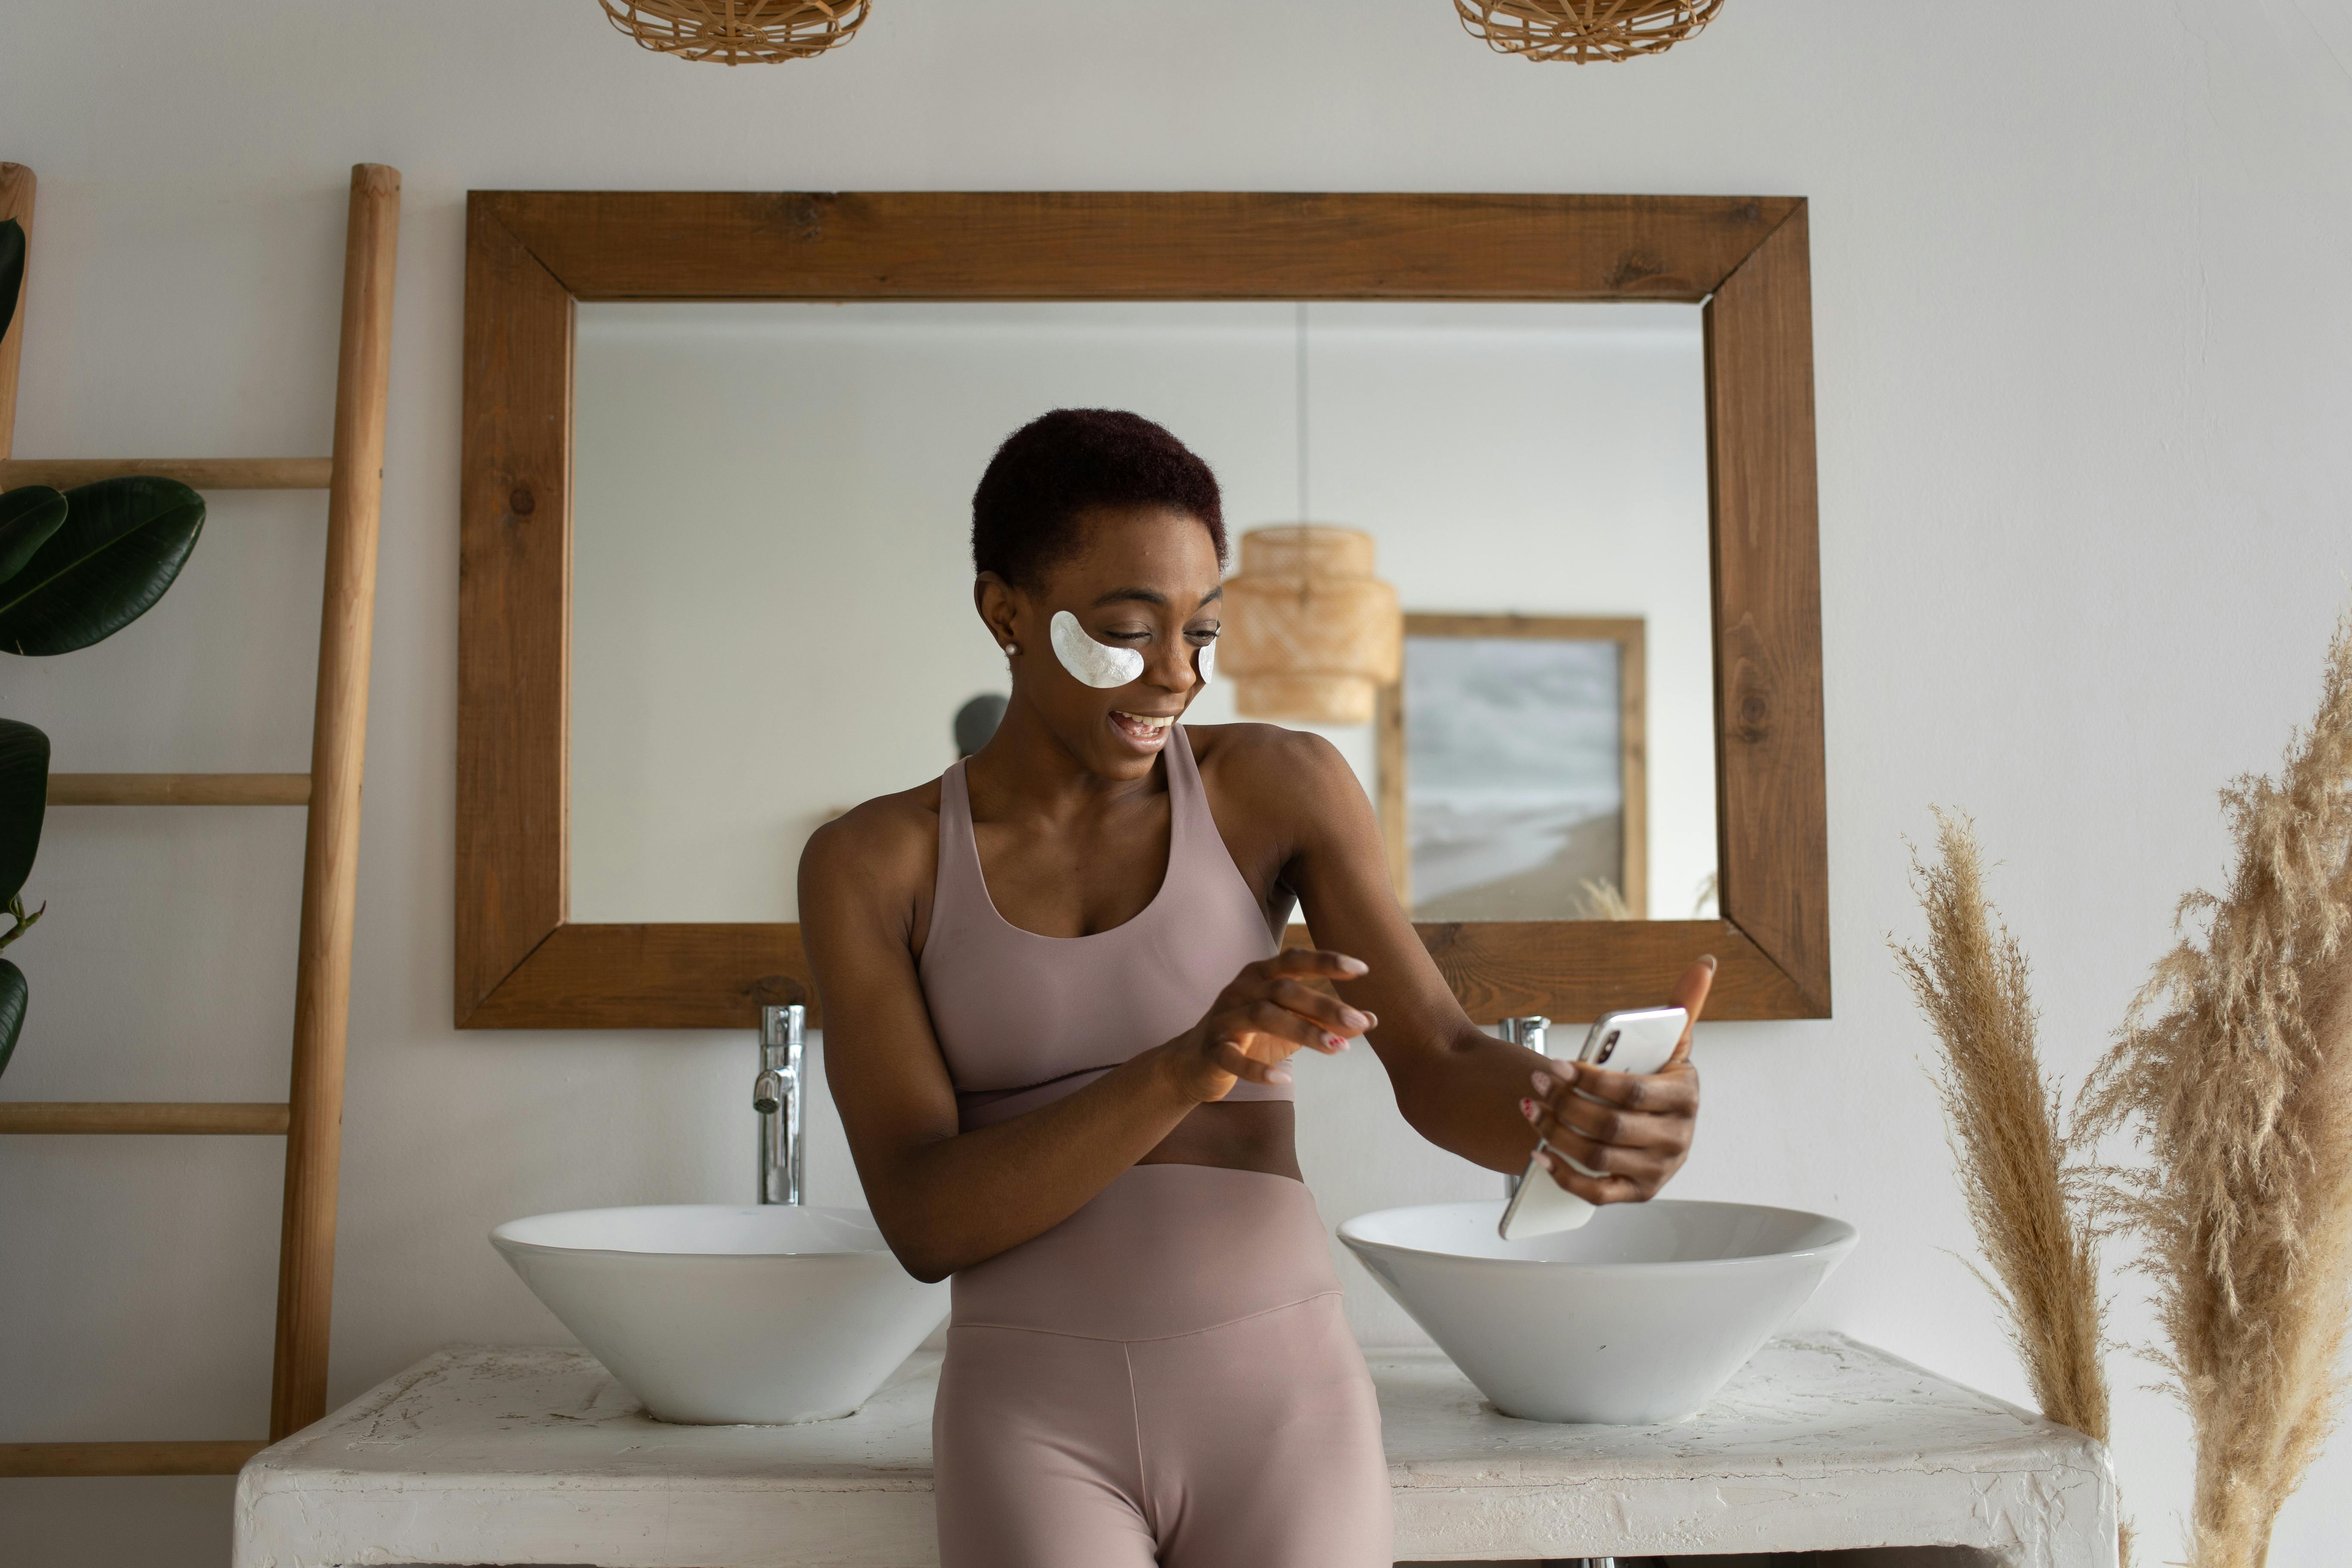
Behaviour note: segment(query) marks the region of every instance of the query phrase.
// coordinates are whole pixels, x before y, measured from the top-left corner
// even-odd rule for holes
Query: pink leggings
[[[1134,1167],[1060,1226],[954,1278],[954,1310],[932,1426],[941,1568],[1387,1568],[1391,1563],[1390,1489],[1374,1390],[1343,1317],[1323,1230],[1304,1186],[1287,1178],[1202,1166]]]

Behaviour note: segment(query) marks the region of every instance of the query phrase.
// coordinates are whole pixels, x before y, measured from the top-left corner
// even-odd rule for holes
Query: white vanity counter
[[[1500,1416],[1436,1350],[1367,1352],[1380,1392],[1396,1501],[1397,1552],[1401,1561],[1473,1561],[1942,1545],[1976,1547],[2017,1568],[2114,1568],[2116,1500],[2105,1451],[2087,1438],[1842,1336],[1813,1333],[1768,1344],[1699,1418],[1667,1427],[1553,1426]],[[593,1360],[576,1349],[462,1347],[440,1352],[248,1463],[238,1480],[236,1568],[323,1568],[342,1564],[565,1563],[620,1568],[913,1568],[934,1564],[929,1421],[939,1357],[919,1352],[854,1417],[790,1427],[700,1427],[657,1424]]]

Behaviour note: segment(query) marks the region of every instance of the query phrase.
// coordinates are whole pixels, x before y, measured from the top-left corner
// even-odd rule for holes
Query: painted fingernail
[[[1326,1040],[1328,1047],[1335,1051],[1348,1049],[1349,1042],[1345,1038],[1336,1035],[1327,1034]]]
[[[1718,962],[1716,956],[1712,954],[1705,954],[1699,961],[1706,965],[1711,970],[1718,967]]]
[[[1539,1070],[1531,1075],[1532,1086],[1538,1096],[1549,1095],[1554,1086],[1553,1080],[1549,1073]]]
[[[1268,1072],[1266,1080],[1270,1085],[1287,1085],[1293,1082],[1292,1075],[1286,1071],[1277,1068]]]
[[[1522,1099],[1518,1103],[1524,1117],[1531,1121],[1536,1120],[1539,1108],[1538,1102],[1530,1099]]]
[[[1350,1030],[1359,1032],[1370,1026],[1371,1020],[1365,1015],[1351,1009],[1343,1013],[1343,1025]]]

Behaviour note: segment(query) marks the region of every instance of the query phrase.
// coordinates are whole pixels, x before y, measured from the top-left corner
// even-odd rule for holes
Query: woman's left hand
[[[1693,1140],[1699,1100],[1699,1079],[1690,1058],[1692,1030],[1702,1011],[1716,969],[1712,957],[1694,963],[1676,984],[1672,1000],[1690,1015],[1686,1026],[1667,1065],[1656,1074],[1636,1075],[1567,1061],[1533,1075],[1534,1097],[1520,1107],[1549,1148],[1540,1155],[1561,1187],[1596,1205],[1645,1201],[1655,1195],[1685,1163]],[[1563,1153],[1601,1176],[1588,1176],[1560,1157]]]

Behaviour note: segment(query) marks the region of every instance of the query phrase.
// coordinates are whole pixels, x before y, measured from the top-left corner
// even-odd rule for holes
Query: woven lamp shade
[[[871,0],[599,0],[612,23],[645,47],[694,60],[720,60],[727,64],[773,63],[815,56],[847,41],[866,20]]]
[[[1217,672],[1235,679],[1237,710],[1243,717],[1340,724],[1370,722],[1379,688],[1399,679],[1402,652],[1402,619],[1396,589],[1374,577],[1374,541],[1360,531],[1314,523],[1255,529],[1241,539],[1241,572],[1225,583]]]
[[[1663,52],[1704,28],[1719,9],[1723,0],[1454,0],[1465,28],[1496,50],[1538,60],[1613,61]]]

